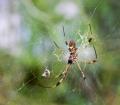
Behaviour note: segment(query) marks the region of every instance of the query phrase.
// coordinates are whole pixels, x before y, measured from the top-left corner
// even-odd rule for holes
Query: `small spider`
[[[47,78],[51,77],[50,76],[50,70],[46,67],[42,75],[42,77]]]

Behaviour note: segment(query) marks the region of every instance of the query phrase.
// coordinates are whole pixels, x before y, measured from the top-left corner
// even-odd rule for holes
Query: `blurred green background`
[[[0,0],[0,61],[0,105],[119,105],[120,103],[120,62],[120,22],[120,17],[119,13],[120,9],[120,0]],[[71,38],[79,42],[78,46],[80,46],[80,41],[79,37],[77,33],[78,31],[85,35],[89,32],[88,24],[91,24],[94,40],[94,44],[96,48],[98,57],[96,64],[88,64],[84,70],[86,77],[86,81],[83,81],[80,73],[77,69],[76,65],[73,65],[66,79],[59,87],[55,88],[44,88],[40,86],[42,85],[47,86],[54,85],[58,79],[55,79],[56,75],[57,75],[63,71],[66,65],[66,62],[59,61],[55,55],[56,54],[61,57],[60,52],[56,48],[53,43],[54,40],[61,48],[67,49],[63,41]],[[47,66],[51,73],[51,78],[49,79],[42,78],[41,76]],[[64,25],[66,34],[65,39],[62,30],[62,26]]]

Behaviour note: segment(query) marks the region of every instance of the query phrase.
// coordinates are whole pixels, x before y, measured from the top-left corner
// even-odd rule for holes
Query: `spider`
[[[76,42],[73,40],[66,41],[65,39],[65,45],[67,46],[69,55],[67,59],[67,64],[64,71],[55,78],[60,78],[60,79],[55,85],[51,86],[46,86],[39,84],[40,87],[47,88],[54,88],[60,85],[66,78],[71,66],[74,64],[77,64],[77,66],[79,70],[81,73],[83,79],[84,79],[85,81],[86,77],[79,63],[79,61],[84,62],[86,66],[86,63],[95,63],[97,59],[97,55],[96,50],[93,44],[91,45],[93,38],[91,37],[87,37],[89,36],[85,37],[81,36],[81,35],[79,32],[80,37],[82,40],[80,47],[78,47],[76,46]],[[44,71],[41,76],[42,77],[48,79],[50,78],[50,74],[51,74],[49,69],[46,67]],[[22,87],[21,87],[17,90],[19,91],[30,82],[36,78],[38,77],[34,76],[34,78],[33,78],[27,82],[25,83],[23,83]],[[53,41],[55,46],[59,49],[60,49],[60,48],[55,41]],[[89,23],[90,33],[92,36],[91,26]],[[63,27],[63,32],[65,38],[66,35],[64,29],[64,25]]]
[[[93,46],[89,44],[92,42],[93,38],[92,37],[88,37],[84,40],[86,40],[86,43],[81,45],[82,46],[77,48],[76,46],[76,42],[73,40],[65,41],[65,44],[68,48],[69,55],[67,60],[67,64],[64,71],[59,75],[55,78],[60,78],[60,80],[53,86],[44,86],[42,87],[49,88],[54,88],[58,86],[65,80],[70,69],[71,65],[76,64],[77,64],[77,66],[81,73],[83,79],[84,79],[85,81],[86,77],[79,63],[79,59],[80,59],[84,62],[86,63],[84,64],[89,63],[95,63],[97,58],[96,50],[95,49],[94,44]],[[58,49],[59,47],[55,41],[54,40],[54,44]],[[89,23],[90,32],[92,36],[91,26]],[[65,34],[66,36],[64,29],[64,25],[63,28],[63,33],[65,38]],[[45,71],[43,74],[46,73]]]

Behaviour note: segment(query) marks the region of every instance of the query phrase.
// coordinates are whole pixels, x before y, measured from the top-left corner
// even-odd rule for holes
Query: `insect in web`
[[[49,88],[53,88],[58,86],[65,80],[70,69],[73,64],[76,64],[81,74],[83,79],[84,79],[85,81],[86,77],[79,63],[80,62],[84,62],[85,64],[87,63],[91,64],[89,63],[95,63],[97,59],[97,57],[96,50],[93,44],[91,44],[93,39],[92,37],[87,37],[89,36],[83,37],[79,32],[80,37],[82,40],[81,45],[78,46],[80,47],[77,47],[76,42],[73,40],[68,40],[70,41],[65,40],[65,45],[66,45],[68,49],[68,54],[66,55],[68,55],[67,59],[67,63],[64,71],[55,78],[60,78],[60,80],[53,86],[45,86],[43,87]],[[54,44],[56,47],[57,48],[63,52],[63,50],[59,47],[55,41],[54,40]],[[64,25],[63,27],[63,31],[64,37],[66,36],[64,28]],[[90,30],[90,34],[92,35],[91,26],[90,24],[89,26]],[[59,58],[57,55],[56,57],[59,59]],[[45,71],[42,75],[46,73]]]

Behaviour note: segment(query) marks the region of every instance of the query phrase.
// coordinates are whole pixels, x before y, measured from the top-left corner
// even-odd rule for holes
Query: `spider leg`
[[[64,70],[63,72],[56,76],[55,78],[59,78],[63,76],[64,74]]]
[[[90,24],[89,25],[90,33],[92,36],[92,29]]]
[[[61,28],[63,28],[63,32],[64,38],[66,36],[64,26]],[[65,40],[65,43],[68,47],[68,41]]]
[[[63,30],[64,38],[66,36],[64,28],[64,27],[63,25]]]
[[[68,72],[70,69],[71,64],[68,64],[65,69],[58,77],[62,77],[61,76],[63,77],[56,83],[55,87],[56,87],[62,83],[65,79],[68,73]]]
[[[97,60],[97,54],[94,44],[93,47],[95,51],[96,58]]]
[[[60,49],[60,48],[56,42],[54,40],[53,42],[56,47],[56,48]]]
[[[65,75],[69,68],[70,64],[68,64],[63,72],[61,73],[57,76],[55,77],[57,78],[61,77]]]
[[[77,66],[79,69],[81,73],[84,80],[86,79],[86,78],[83,71],[82,70],[78,62],[76,60]]]
[[[89,30],[90,32],[88,34],[88,41],[89,43],[92,42],[93,38],[92,33],[93,35],[91,25],[89,23]]]

